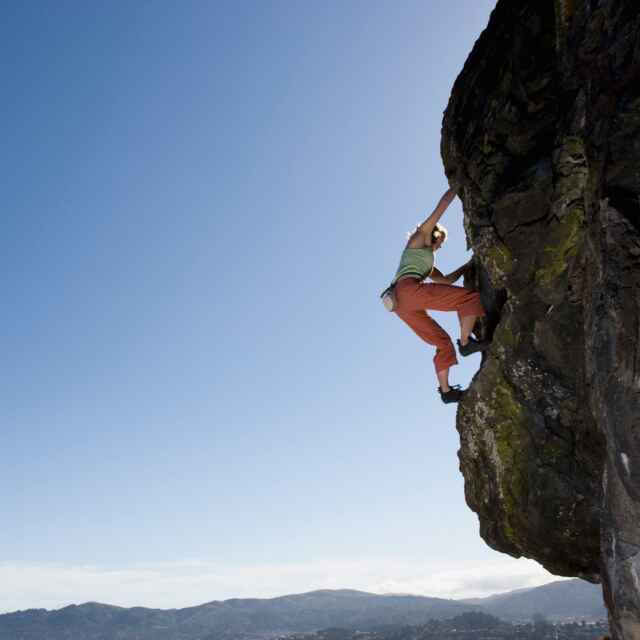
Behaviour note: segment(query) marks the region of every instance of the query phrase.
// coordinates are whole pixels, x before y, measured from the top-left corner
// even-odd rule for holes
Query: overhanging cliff
[[[467,502],[480,518],[480,533],[490,546],[513,555],[534,558],[554,573],[602,582],[614,638],[640,639],[640,5],[635,0],[500,0],[454,85],[443,123],[442,154],[446,172],[460,180],[467,238],[477,257],[475,282],[490,313],[483,330],[493,336],[493,344],[458,411],[457,424],[461,439],[460,460]]]

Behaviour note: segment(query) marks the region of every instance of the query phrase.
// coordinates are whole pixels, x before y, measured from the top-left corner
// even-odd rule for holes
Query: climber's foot
[[[473,353],[485,351],[489,347],[490,343],[486,340],[479,341],[469,336],[467,344],[463,345],[460,340],[457,340],[459,353],[463,356],[467,356]]]
[[[459,385],[455,385],[450,387],[448,391],[444,392],[438,386],[438,391],[440,394],[442,401],[446,404],[459,402],[462,398],[465,392],[465,391],[461,389]]]

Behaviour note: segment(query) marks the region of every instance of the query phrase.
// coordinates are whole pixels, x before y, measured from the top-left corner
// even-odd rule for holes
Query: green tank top
[[[403,251],[398,269],[393,280],[394,285],[400,277],[406,275],[415,275],[423,279],[431,273],[434,262],[433,250],[429,247],[424,247],[420,248],[407,248]]]

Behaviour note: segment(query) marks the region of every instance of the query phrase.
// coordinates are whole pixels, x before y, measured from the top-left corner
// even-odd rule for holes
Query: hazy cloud
[[[506,558],[474,565],[445,568],[433,566],[423,562],[382,558],[352,561],[332,560],[311,560],[307,562],[283,564],[268,564],[240,567],[199,560],[112,568],[92,566],[0,564],[0,608],[3,612],[29,608],[58,608],[67,604],[94,601],[124,606],[144,606],[162,608],[180,607],[235,597],[270,597],[319,589],[351,588],[378,593],[409,593],[448,598],[478,597],[516,588],[535,586],[557,579],[531,560],[512,560]]]

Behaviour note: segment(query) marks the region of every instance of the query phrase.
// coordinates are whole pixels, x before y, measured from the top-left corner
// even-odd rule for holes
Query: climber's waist
[[[421,281],[426,277],[423,274],[410,272],[411,273],[406,273],[401,275],[396,281],[395,283],[396,285],[404,280],[414,280]]]

